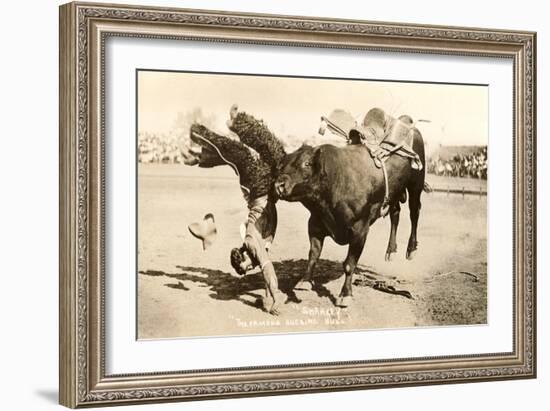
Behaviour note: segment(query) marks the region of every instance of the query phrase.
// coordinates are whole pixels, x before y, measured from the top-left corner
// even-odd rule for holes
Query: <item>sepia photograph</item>
[[[487,85],[376,80],[138,69],[136,73],[137,291],[137,336],[139,340],[156,339],[368,330],[398,328],[487,325],[487,182],[489,119]]]

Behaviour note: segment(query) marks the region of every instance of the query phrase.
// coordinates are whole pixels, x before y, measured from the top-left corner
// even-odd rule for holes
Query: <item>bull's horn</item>
[[[215,223],[214,216],[210,213],[205,215],[202,221],[196,222],[189,225],[188,228],[189,232],[196,238],[201,239],[203,246],[203,250],[208,249],[214,242],[216,238],[217,234],[217,229]]]

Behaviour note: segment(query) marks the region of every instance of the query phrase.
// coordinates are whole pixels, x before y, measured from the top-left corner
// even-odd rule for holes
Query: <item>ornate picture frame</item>
[[[70,3],[60,7],[60,289],[60,403],[70,408],[136,403],[298,393],[528,378],[536,376],[536,33],[528,32],[357,21],[165,8],[84,3]],[[121,37],[185,41],[190,39],[212,42],[367,50],[459,56],[497,57],[513,60],[514,222],[513,351],[470,355],[262,366],[185,371],[108,375],[105,369],[105,207],[109,206],[105,201],[105,41],[112,37]]]

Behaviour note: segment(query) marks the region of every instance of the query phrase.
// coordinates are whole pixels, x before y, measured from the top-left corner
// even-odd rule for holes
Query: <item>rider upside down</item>
[[[200,152],[187,151],[183,153],[185,164],[209,167],[228,165],[233,168],[239,179],[240,186],[248,208],[248,216],[244,226],[243,245],[231,250],[230,257],[232,266],[239,275],[244,275],[253,268],[260,267],[265,281],[266,295],[262,300],[263,310],[278,316],[282,304],[286,302],[286,295],[280,291],[276,274],[272,262],[269,257],[269,248],[274,238],[277,226],[277,212],[276,205],[277,197],[273,189],[277,168],[286,154],[282,144],[261,121],[244,112],[239,112],[235,104],[230,111],[230,117],[227,122],[228,128],[240,137],[238,141],[217,134],[200,124],[192,124],[189,137],[202,148]],[[259,154],[259,158],[253,155],[251,149]]]

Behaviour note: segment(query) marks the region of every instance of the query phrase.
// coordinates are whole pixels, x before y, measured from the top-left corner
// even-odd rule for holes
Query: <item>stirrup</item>
[[[383,218],[387,216],[389,212],[390,206],[388,197],[385,197],[381,208],[380,211],[380,216]]]

